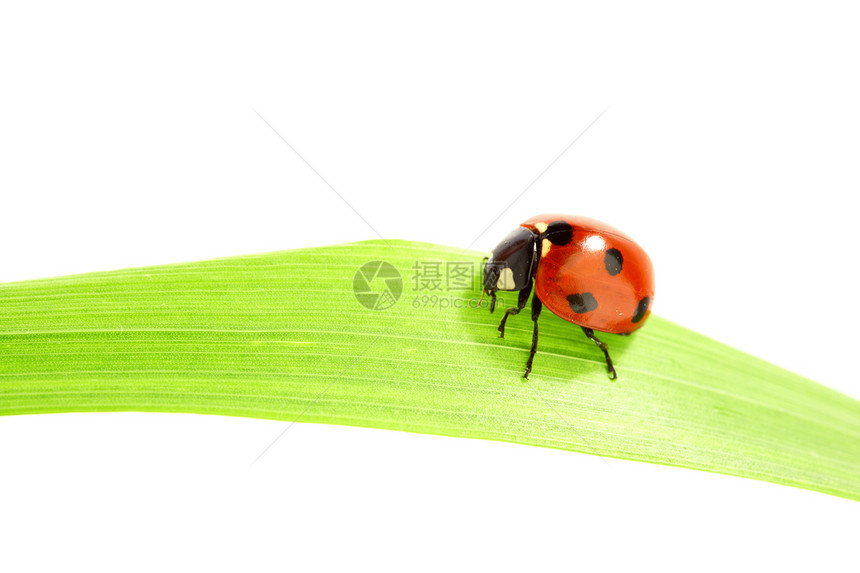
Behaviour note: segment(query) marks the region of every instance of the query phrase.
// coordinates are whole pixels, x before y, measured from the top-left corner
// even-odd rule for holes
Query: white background
[[[858,17],[850,3],[530,3],[304,3],[19,3],[0,10],[0,282],[362,240],[378,236],[254,113],[259,112],[382,236],[468,246],[600,113],[605,113],[474,245],[485,252],[523,219],[546,210],[586,214],[624,229],[650,252],[657,271],[655,313],[860,398],[857,368],[857,208],[860,107]],[[248,464],[285,427],[285,423],[201,416],[133,413],[27,416],[0,419],[0,569],[7,570],[537,570],[765,568],[857,570],[860,504],[821,494],[732,477],[515,445],[330,426],[296,425],[249,471]]]

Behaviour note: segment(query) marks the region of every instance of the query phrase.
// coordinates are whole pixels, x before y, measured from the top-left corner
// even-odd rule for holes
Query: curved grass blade
[[[213,414],[350,425],[515,442],[755,478],[860,500],[860,402],[652,315],[645,327],[630,337],[605,335],[620,374],[617,382],[608,381],[601,353],[575,327],[546,312],[541,316],[540,347],[529,382],[521,378],[531,337],[531,322],[526,313],[510,318],[504,340],[495,332],[500,315],[477,309],[481,253],[436,245],[398,241],[369,242],[5,284],[0,285],[0,415],[85,411],[147,411]],[[401,297],[391,307],[376,311],[358,302],[354,289],[396,294],[396,280],[371,272],[355,280],[360,266],[382,260],[396,268],[403,281]],[[379,309],[392,301],[368,296],[362,301]],[[509,293],[498,302],[501,309],[516,302]]]

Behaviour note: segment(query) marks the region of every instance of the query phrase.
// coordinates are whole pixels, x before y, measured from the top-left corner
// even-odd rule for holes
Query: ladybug
[[[654,297],[654,273],[650,259],[643,249],[624,233],[606,224],[586,217],[558,214],[546,214],[532,217],[506,236],[485,260],[484,277],[484,293],[491,296],[490,312],[495,311],[496,291],[519,291],[517,306],[507,309],[497,329],[503,338],[507,319],[524,308],[534,288],[532,303],[533,337],[524,375],[526,379],[531,371],[538,340],[538,318],[544,305],[557,316],[581,327],[586,336],[603,351],[610,378],[616,379],[617,375],[605,343],[595,336],[594,331],[628,335],[642,326],[648,317]]]

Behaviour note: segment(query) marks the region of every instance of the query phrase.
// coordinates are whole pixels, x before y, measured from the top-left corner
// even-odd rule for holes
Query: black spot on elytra
[[[589,292],[584,293],[580,293],[569,295],[566,297],[570,307],[574,313],[583,314],[594,310],[599,306],[594,296]]]
[[[614,248],[610,248],[605,253],[604,261],[607,272],[611,275],[614,276],[621,272],[623,264],[623,257],[620,251]]]
[[[572,241],[573,227],[563,220],[560,220],[549,223],[546,230],[543,234],[545,238],[549,239],[552,244],[557,245],[567,245]]]
[[[646,296],[639,301],[636,311],[632,319],[632,323],[637,323],[641,321],[644,317],[649,307],[650,303],[650,297]]]

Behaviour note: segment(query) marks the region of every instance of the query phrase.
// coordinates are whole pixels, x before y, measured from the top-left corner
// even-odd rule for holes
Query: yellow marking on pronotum
[[[497,282],[497,290],[513,290],[515,287],[515,282],[512,269],[508,268],[504,268],[500,273]]]
[[[551,243],[549,239],[543,239],[542,244],[541,257],[546,257],[549,252],[551,247]]]

